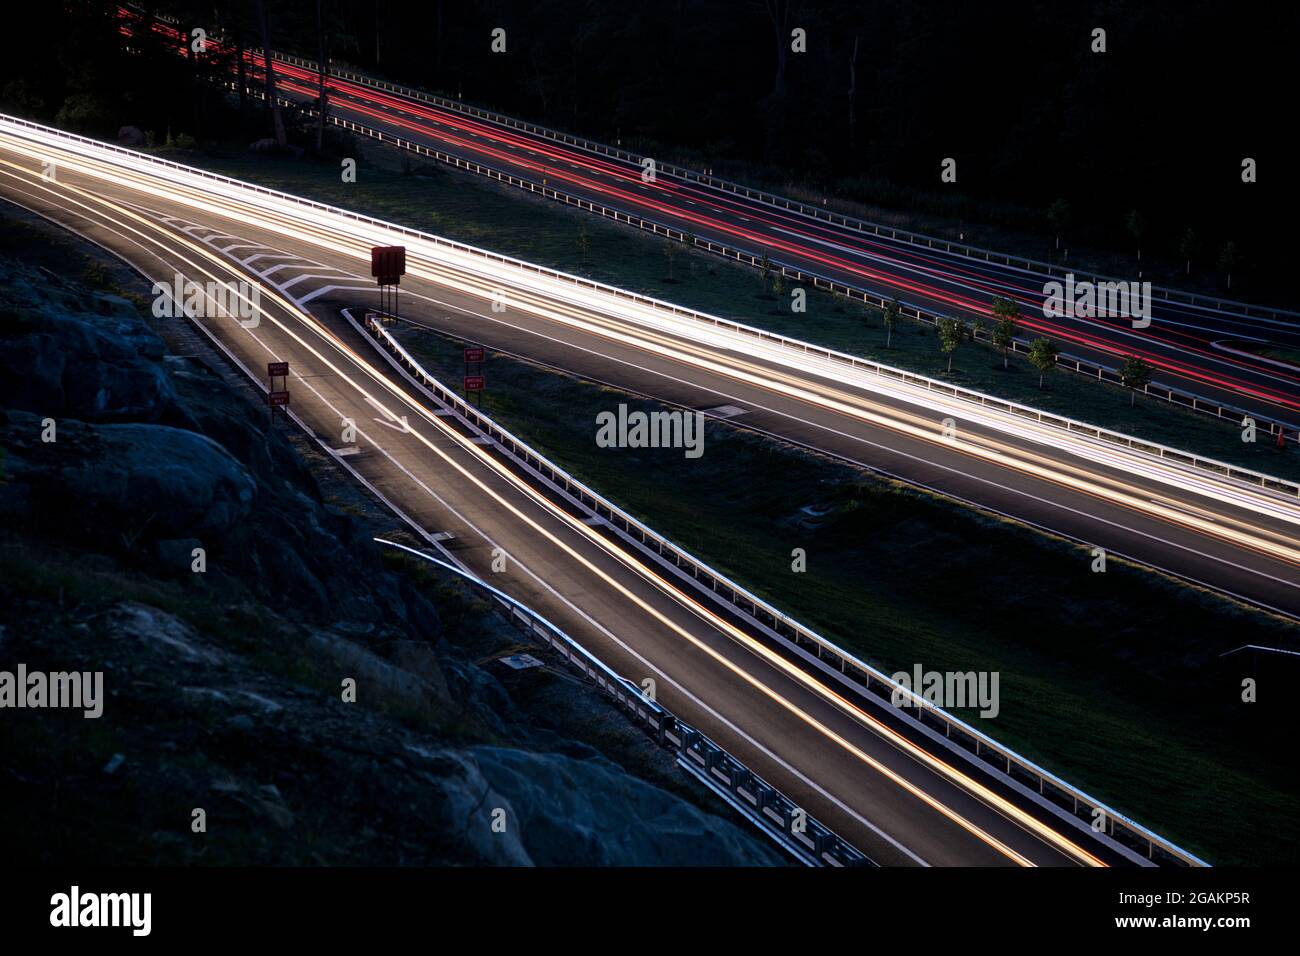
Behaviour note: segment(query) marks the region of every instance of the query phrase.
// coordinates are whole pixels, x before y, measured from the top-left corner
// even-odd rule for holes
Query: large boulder
[[[123,316],[91,316],[69,313],[46,307],[39,315],[23,316],[11,312],[0,326],[0,405],[56,417],[65,416],[87,421],[155,421],[178,418],[177,396],[163,366],[158,361],[164,350],[163,342],[139,320]]]
[[[107,510],[138,521],[143,516],[150,516],[154,536],[202,536],[227,532],[251,513],[257,485],[246,469],[215,442],[205,436],[169,426],[131,423],[96,426],[101,449],[97,458],[63,473],[68,490],[91,508]]]
[[[778,865],[784,862],[780,856],[728,821],[704,812],[680,798],[632,776],[602,757],[583,760],[556,753],[539,753],[481,745],[469,749],[488,784],[508,801],[518,819],[507,822],[516,826],[529,857],[538,865],[622,866]]]
[[[108,531],[156,539],[220,536],[227,533],[252,513],[257,487],[249,472],[217,443],[195,432],[163,425],[136,423],[98,425],[69,419],[54,419],[54,442],[42,441],[45,429],[41,415],[9,411],[0,430],[0,442],[11,455],[5,466],[15,484],[25,485],[36,512],[32,517],[43,522],[75,521],[86,533]]]

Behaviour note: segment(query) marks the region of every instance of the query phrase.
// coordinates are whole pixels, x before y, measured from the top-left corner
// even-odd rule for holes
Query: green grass
[[[1300,456],[1293,450],[1279,451],[1266,441],[1246,445],[1233,421],[1220,422],[1143,397],[1131,406],[1128,391],[1062,371],[1049,374],[1046,389],[1038,389],[1038,374],[1022,359],[1011,359],[1009,371],[1003,371],[1001,354],[987,345],[966,342],[957,352],[951,376],[933,328],[910,322],[899,323],[888,350],[879,312],[810,289],[805,314],[794,314],[763,290],[759,273],[700,253],[680,253],[674,266],[675,281],[668,280],[664,241],[437,166],[419,166],[410,174],[363,164],[356,184],[341,183],[337,165],[200,153],[182,158],[219,172],[312,198],[781,333],[1162,443],[1270,474],[1300,480]],[[584,222],[590,245],[585,256],[578,241]]]
[[[1258,350],[1258,354],[1264,357],[1298,366],[1300,366],[1300,349],[1292,349],[1270,346],[1270,347]]]
[[[1289,761],[1278,761],[1250,711],[1235,702],[1236,673],[1222,671],[1216,655],[1244,643],[1300,647],[1298,628],[1112,559],[1105,574],[1092,574],[1090,551],[723,425],[709,425],[703,458],[687,461],[680,450],[601,449],[595,445],[595,414],[625,401],[634,407],[654,407],[617,392],[498,355],[489,357],[484,410],[638,517],[795,617],[882,668],[1000,671],[1002,711],[996,720],[961,714],[993,736],[1126,813],[1217,863],[1294,863],[1300,840],[1300,781]],[[436,335],[398,327],[404,342],[435,373],[452,381],[461,372],[459,344]],[[801,507],[830,508],[819,527],[803,526]],[[808,572],[791,572],[791,550],[807,551]]]

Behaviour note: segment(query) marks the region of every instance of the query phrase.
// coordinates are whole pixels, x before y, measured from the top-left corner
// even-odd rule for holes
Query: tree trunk
[[[327,57],[327,47],[323,13],[323,0],[316,0],[316,14],[318,38],[318,60],[319,70],[318,93],[318,116],[315,137],[315,153],[321,154],[323,146],[323,136],[328,106],[327,77],[328,72]]]
[[[198,137],[199,116],[200,110],[198,98],[198,82],[197,77],[198,65],[197,54],[194,48],[194,38],[187,32],[185,35],[186,51],[189,69],[189,76],[191,115],[191,123],[194,129],[194,136]]]
[[[265,0],[257,0],[257,8],[260,37],[263,50],[265,83],[268,104],[272,114],[274,137],[280,147],[287,146],[287,138],[280,105],[277,97],[269,28],[266,12]]]
[[[776,67],[766,115],[765,151],[769,159],[773,156],[784,125],[786,105],[786,70],[788,61],[790,37],[789,32],[790,0],[766,0],[765,6],[774,32],[776,59]]]
[[[239,110],[242,135],[245,130],[247,115],[247,80],[244,56],[243,33],[237,28],[235,43],[235,49],[237,60],[237,76],[239,99]]]
[[[849,64],[848,111],[849,145],[851,151],[854,144],[854,136],[856,119],[855,112],[856,84],[856,62],[859,46],[859,37],[855,36]]]
[[[435,53],[435,65],[440,80],[444,61],[443,48],[444,22],[444,5],[443,0],[436,0],[436,30]]]
[[[772,92],[774,100],[779,100],[784,97],[786,69],[788,60],[788,35],[783,33],[783,25],[776,20],[776,14],[773,14],[776,37],[777,64]]]
[[[576,37],[571,43],[572,90],[572,112],[575,119],[579,114],[579,92],[580,88],[579,79],[579,43]]]

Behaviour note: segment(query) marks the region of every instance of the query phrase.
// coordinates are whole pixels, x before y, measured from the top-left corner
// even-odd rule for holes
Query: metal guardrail
[[[1281,478],[1091,424],[863,358],[687,308],[410,229],[382,223],[410,234],[558,278],[773,342],[859,369],[1010,413],[1200,469],[1300,497],[1300,483]],[[332,124],[462,169],[578,207],[677,241],[694,241],[695,247],[760,266],[760,258],[545,186],[346,120],[329,116]],[[1152,383],[1144,386],[1144,393],[1186,408],[1220,418],[1253,417],[1273,436],[1286,425],[1173,388]],[[781,266],[781,274],[823,287],[883,308],[890,300]],[[1122,386],[1120,372],[1062,352],[1057,365]],[[900,302],[901,314],[932,325],[941,315]],[[282,104],[314,116],[316,111],[285,98]],[[992,333],[987,330],[973,330],[974,338],[992,343]],[[1028,353],[1029,346],[1018,341],[1009,350]],[[270,190],[261,190],[318,206],[323,205]],[[365,221],[383,222],[353,213],[343,214]]]
[[[327,119],[331,124],[393,146],[622,223],[755,268],[768,267],[797,282],[883,310],[892,301],[899,301],[901,315],[932,326],[947,315],[890,297],[877,295],[810,271],[799,269],[744,249],[708,240],[650,219],[625,212],[522,177],[514,176],[486,165],[461,158],[330,114]],[[1143,394],[1196,413],[1209,415],[1221,420],[1250,418],[1265,427],[1269,436],[1276,436],[1279,430],[1295,430],[1300,443],[1300,426],[1163,383],[1151,382],[1143,387]],[[1125,386],[1119,368],[1063,351],[1057,357],[1056,366],[1099,381]],[[495,119],[499,115],[427,94],[414,96],[471,115]],[[282,105],[315,117],[315,108],[281,97]],[[1008,350],[1018,355],[1029,353],[1031,342],[1017,337]],[[965,322],[976,340],[992,344],[992,331],[975,329]],[[314,62],[276,53],[273,58],[294,64],[314,66]],[[545,128],[513,120],[508,125],[531,132],[542,132]],[[399,92],[408,89],[371,80],[374,86]],[[546,130],[562,142],[577,144],[574,137]],[[601,151],[610,156],[626,152],[605,146]],[[264,91],[250,90],[248,94],[264,100]],[[330,73],[352,79],[361,74]]]
[[[376,537],[375,542],[409,553],[458,576],[502,607],[513,624],[522,628],[534,640],[552,648],[570,666],[589,679],[657,743],[674,751],[679,765],[719,795],[799,861],[809,866],[873,867],[877,864],[804,810],[713,741],[646,696],[635,684],[619,675],[562,630],[526,605],[463,569],[405,544]]]
[[[656,160],[656,170],[685,181],[697,183],[838,226],[968,258],[1052,276],[1064,276],[1067,272],[1095,281],[1119,281],[1108,276],[1020,256],[1013,256],[973,245],[942,239],[869,221],[771,193],[675,164]],[[501,126],[519,130],[595,154],[615,158],[638,168],[646,156],[553,129],[412,87],[383,81],[353,70],[341,69],[331,63],[329,74],[334,77],[428,103]],[[1154,285],[1151,290],[1158,298],[1236,315],[1286,320],[1300,318],[1300,312],[1258,305],[1216,296],[1212,297]],[[274,59],[314,71],[320,70],[317,61],[275,52]]]
[[[1300,483],[1287,480],[1108,429],[948,383],[902,369],[670,303],[369,216],[75,134],[16,117],[0,114],[5,121],[197,176],[381,228],[636,303],[768,341],[847,366],[993,408],[1100,440],[1299,497]],[[599,212],[607,208],[437,151],[331,116],[335,124],[494,178]],[[611,217],[680,240],[686,234],[620,212]],[[1189,396],[1189,407],[1216,415],[1204,399]],[[1226,409],[1237,415],[1249,414],[1229,406],[1214,406],[1219,418]],[[696,238],[697,245],[718,251],[719,245]],[[920,310],[915,310],[910,317],[933,322]],[[861,299],[865,294],[845,287],[841,288]],[[301,106],[285,98],[284,105],[297,108]],[[782,270],[788,275],[797,276],[801,273]],[[728,250],[728,257],[739,255]]]
[[[764,634],[795,651],[799,661],[825,675],[836,677],[853,690],[927,731],[930,737],[971,758],[980,766],[1082,822],[1104,821],[1108,837],[1159,865],[1207,866],[1203,860],[1123,815],[901,685],[882,672],[783,613],[657,533],[564,471],[430,375],[368,311],[361,329],[386,350],[400,366],[437,401],[453,408],[462,419],[492,439],[523,465],[564,492],[577,505],[608,522],[608,526],[672,571],[695,581],[757,624]],[[898,708],[892,703],[897,693],[911,702],[912,707]]]
[[[396,547],[439,565],[475,585],[507,608],[510,620],[556,650],[568,664],[584,674],[634,718],[634,722],[661,745],[675,748],[679,765],[719,796],[799,861],[809,866],[874,867],[878,864],[819,821],[712,740],[653,701],[557,627],[523,604],[464,570],[402,544],[376,538],[379,543]],[[200,321],[196,325],[231,364],[265,392],[267,386]],[[322,440],[321,447],[361,480],[370,490],[387,503],[382,494],[360,476]],[[287,409],[290,418],[310,437],[314,432],[292,409]]]
[[[687,742],[685,748],[692,760],[678,760],[684,767],[730,802],[738,795],[745,802],[734,805],[765,829],[774,823],[793,821],[794,804],[745,768],[719,747],[701,734],[696,733],[693,737],[684,738]],[[756,614],[759,607],[764,608],[778,630],[784,621],[786,629],[794,633],[796,650],[800,636],[817,644],[817,664],[823,665],[822,647],[827,648],[826,661],[840,660],[840,674],[851,674],[855,671],[847,669],[849,664],[869,681],[874,675],[879,682],[890,683],[883,674],[849,655],[838,657],[831,651],[839,651],[836,647],[792,620],[785,618],[767,605],[698,562],[669,542],[651,532],[634,519],[619,512],[625,523],[623,530],[628,533],[635,527],[641,534],[641,544],[655,543],[662,557],[667,547],[674,555],[674,559],[680,569],[683,557],[696,568],[695,575],[698,579],[700,568],[715,581],[711,586],[715,593],[725,593],[726,586],[720,592],[716,582],[720,582],[730,588],[732,602],[740,609],[742,600],[748,601]],[[600,497],[519,442],[485,416],[478,415],[477,410],[465,403],[426,374],[391,336],[387,336],[389,342],[408,362],[429,388],[437,387],[447,399],[479,417],[483,423],[491,423],[499,435],[509,438],[514,448],[528,451],[532,462],[545,465],[553,477],[563,478],[570,490],[575,486],[584,490],[590,500]],[[1119,823],[1149,837],[1148,854],[1149,859],[1158,859],[1156,852],[1158,845],[1160,854],[1170,856],[1177,862],[1187,865],[1206,865],[1202,861],[1151,833],[1140,826],[1114,814],[1109,820],[1111,836],[1115,835],[1115,825]],[[838,865],[877,865],[841,839],[842,847],[836,847],[824,833],[819,842],[823,854],[839,853],[842,857]],[[265,392],[267,387],[208,329],[200,323],[196,323],[198,327],[238,370],[242,372]],[[954,739],[951,733],[951,724],[964,725],[938,710],[922,698],[902,688],[922,714],[932,710],[948,720],[945,736],[960,743],[963,739],[961,733]],[[334,456],[341,465],[350,471],[370,490],[387,503],[382,494],[363,478],[342,458]],[[308,435],[314,434],[291,408],[287,413]],[[980,739],[992,742],[977,731],[970,729],[970,737],[975,740],[975,754],[979,755]],[[1039,777],[1039,794],[1051,795],[1055,790],[1044,790],[1043,781],[1057,779],[1048,775]],[[571,642],[575,650],[604,666],[575,642]],[[1079,816],[1081,805],[1077,795],[1074,800],[1074,815]],[[878,697],[888,698],[889,692],[876,687],[875,691]],[[414,524],[412,520],[390,504],[401,517]],[[628,686],[632,692],[644,700],[644,696],[632,686]],[[626,681],[604,667],[617,680],[627,685]],[[752,811],[756,808],[764,812],[762,817],[755,816]],[[327,453],[332,451],[328,444],[321,442],[322,447]],[[728,789],[719,788],[719,782],[730,784]],[[776,636],[786,640],[778,631],[768,631]],[[507,603],[514,601],[506,595],[500,595]],[[371,323],[372,332],[383,331]],[[986,748],[987,753],[996,754],[1000,751]],[[606,502],[611,516],[615,508]],[[1094,802],[1093,806],[1104,809],[1104,805]],[[1006,772],[1011,773],[1011,765],[1008,760]],[[1062,784],[1062,792],[1067,792],[1068,785]],[[37,124],[27,123],[38,128],[48,129]],[[1026,761],[1024,765],[1030,767],[1034,766]],[[1085,802],[1082,806],[1085,810],[1089,804]],[[87,142],[101,144],[86,138]],[[862,859],[853,858],[854,853]],[[999,762],[994,767],[1001,769]],[[758,620],[757,616],[751,615],[754,620]],[[449,569],[461,573],[456,568]],[[1012,752],[1003,750],[1007,755]],[[863,686],[855,683],[854,687]]]
[[[329,116],[330,123],[393,145],[593,213],[755,267],[761,267],[764,257],[720,243],[705,240],[645,218],[633,215],[524,179],[354,123]],[[1028,268],[1041,267],[1053,275],[1051,264],[1022,259],[843,216],[671,164],[661,164],[656,167],[684,180],[701,182],[809,216],[892,237],[935,248],[938,240],[947,251],[966,249],[970,257],[993,261],[998,256],[1009,266],[1018,260]],[[638,165],[643,156],[450,99],[331,66],[330,75],[434,105]],[[1220,419],[1253,419],[1275,437],[1280,430],[1295,430],[1300,444],[1300,426],[1166,384],[1151,382],[1142,388],[1145,395],[1191,411]],[[882,309],[892,300],[888,297],[877,296],[820,275],[767,259],[768,266],[776,266],[784,277]],[[1062,351],[1057,358],[1057,366],[1099,381],[1124,386],[1119,368]],[[902,315],[933,326],[943,314],[898,300]],[[1220,298],[1217,302],[1243,307],[1249,317],[1251,307],[1261,315],[1300,317],[1300,313],[1257,307]],[[315,60],[272,52],[272,59],[315,71],[320,70]],[[1181,296],[1192,305],[1197,296],[1152,286],[1172,302]],[[283,97],[280,104],[315,116],[315,110]],[[1030,341],[1016,338],[1009,350],[1018,354],[1029,352]],[[971,330],[975,339],[992,343],[992,331]],[[1074,273],[1104,282],[1106,277],[1086,272]],[[252,88],[247,93],[265,100],[265,92]],[[237,85],[229,81],[223,85],[233,89]],[[176,25],[172,18],[158,17]]]
[[[960,720],[936,708],[812,630],[791,619],[632,518],[545,459],[437,383],[420,368],[419,375],[432,391],[435,387],[468,418],[478,418],[528,463],[565,487],[622,531],[707,583],[713,591],[744,610],[770,634],[801,652],[811,646],[814,656],[804,655],[824,672],[836,673],[860,692],[888,702],[896,691],[911,699],[919,717],[903,714],[925,728],[929,722],[951,746],[969,753],[1022,788],[1035,787],[1041,797],[1077,818],[1092,819],[1093,810],[1103,813],[1113,839],[1146,852],[1149,859],[1182,865],[1203,866],[1202,860],[1119,813]],[[834,357],[838,353],[594,282],[325,204],[99,141],[0,113],[4,121],[149,162],[333,214],[509,264],[539,274],[560,278],[587,287],[770,339],[784,341]],[[861,359],[845,356],[853,364],[876,365]],[[890,370],[908,377],[912,373]],[[409,355],[405,359],[419,369]]]
[[[838,646],[783,614],[644,526],[547,461],[438,384],[445,398],[488,424],[536,466],[541,466],[570,491],[577,489],[593,508],[605,508],[607,518],[623,522],[623,531],[640,537],[641,543],[657,548],[661,556],[670,555],[680,568],[684,564],[706,578],[715,592],[729,593],[737,608],[747,604],[752,618],[770,622],[770,632],[799,646],[804,641],[814,648],[818,663],[838,664],[839,673],[854,678],[854,686],[881,699],[890,700],[896,691],[912,698],[921,724],[935,720],[947,741],[967,751],[1014,782],[1036,785],[1040,795],[1077,817],[1091,818],[1094,810],[1103,813],[1112,837],[1146,851],[1148,858],[1183,865],[1206,866],[1202,860],[1115,811],[1023,757],[901,687],[873,667],[844,652]],[[233,184],[261,193],[323,210],[452,247],[601,290],[765,338],[797,346],[860,367],[872,367],[896,377],[933,383],[962,398],[968,391],[901,370],[676,306],[429,234],[178,163],[162,159],[11,116],[3,116],[8,121],[184,171],[192,175]],[[445,154],[332,117],[331,122],[360,131],[380,140],[415,149],[439,158]],[[484,167],[478,167],[497,178],[543,192],[544,188]],[[1107,440],[1116,434],[1139,447],[1152,445],[1139,439],[1082,425]],[[605,207],[549,190],[553,196],[601,212]],[[663,234],[682,239],[695,237],[654,224]],[[1029,409],[1041,422],[1060,417],[1039,410]],[[1251,472],[1265,481],[1293,487],[1294,483]],[[612,217],[634,224],[638,218],[611,210]],[[436,382],[420,369],[419,374],[431,389]],[[451,156],[447,158],[468,168],[478,166]],[[725,248],[694,238],[698,246]],[[285,99],[283,105],[301,109],[301,104]],[[728,249],[726,256],[740,258],[745,254]],[[782,268],[783,274],[797,278],[802,274]],[[1230,406],[1219,406],[1235,413],[1247,414]],[[830,280],[813,277],[817,281],[833,286]],[[841,286],[844,293],[851,295],[857,291]],[[856,297],[869,302],[867,295],[857,292]],[[1216,462],[1223,470],[1237,467]],[[399,344],[389,336],[393,345],[404,353]],[[406,355],[413,368],[420,367]],[[998,404],[1014,405],[994,398]]]

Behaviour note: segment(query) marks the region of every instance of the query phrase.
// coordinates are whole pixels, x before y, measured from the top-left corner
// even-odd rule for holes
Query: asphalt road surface
[[[607,531],[578,519],[505,466],[498,450],[469,440],[404,382],[340,314],[340,305],[374,303],[365,281],[351,277],[374,236],[353,237],[320,223],[294,223],[279,213],[170,179],[117,168],[6,134],[0,136],[0,189],[6,197],[68,226],[122,255],[151,277],[170,283],[177,271],[196,281],[242,279],[258,282],[262,290],[258,325],[252,329],[229,317],[199,320],[235,361],[257,374],[267,360],[289,360],[294,411],[321,441],[339,447],[345,419],[357,423],[359,452],[346,460],[374,489],[445,546],[466,567],[541,612],[629,679],[655,678],[661,702],[699,728],[879,862],[887,864],[1057,865],[1124,862],[1116,849],[1008,787],[973,763],[926,741],[887,708],[872,708],[822,684],[767,646],[741,621],[619,545]],[[428,295],[426,318],[480,315],[485,299],[431,279],[433,266],[413,254],[408,300]],[[806,419],[827,413],[752,386],[755,413],[777,400]],[[895,433],[887,424],[876,434],[856,425],[883,454]],[[885,400],[864,390],[835,385],[836,399]],[[765,374],[795,374],[779,360],[750,357]],[[532,306],[522,283],[507,316]],[[804,374],[799,387],[828,387],[832,379]],[[735,357],[713,346],[709,358],[725,368]],[[54,181],[42,177],[45,157],[59,160]],[[778,409],[761,411],[775,424],[790,417]],[[736,388],[729,372],[718,371],[718,386]],[[493,557],[507,555],[506,571],[493,572]],[[646,357],[638,346],[624,345],[624,355]],[[914,450],[940,447],[916,436]],[[991,427],[990,440],[1013,440]],[[524,342],[537,338],[533,332],[516,332]]]

